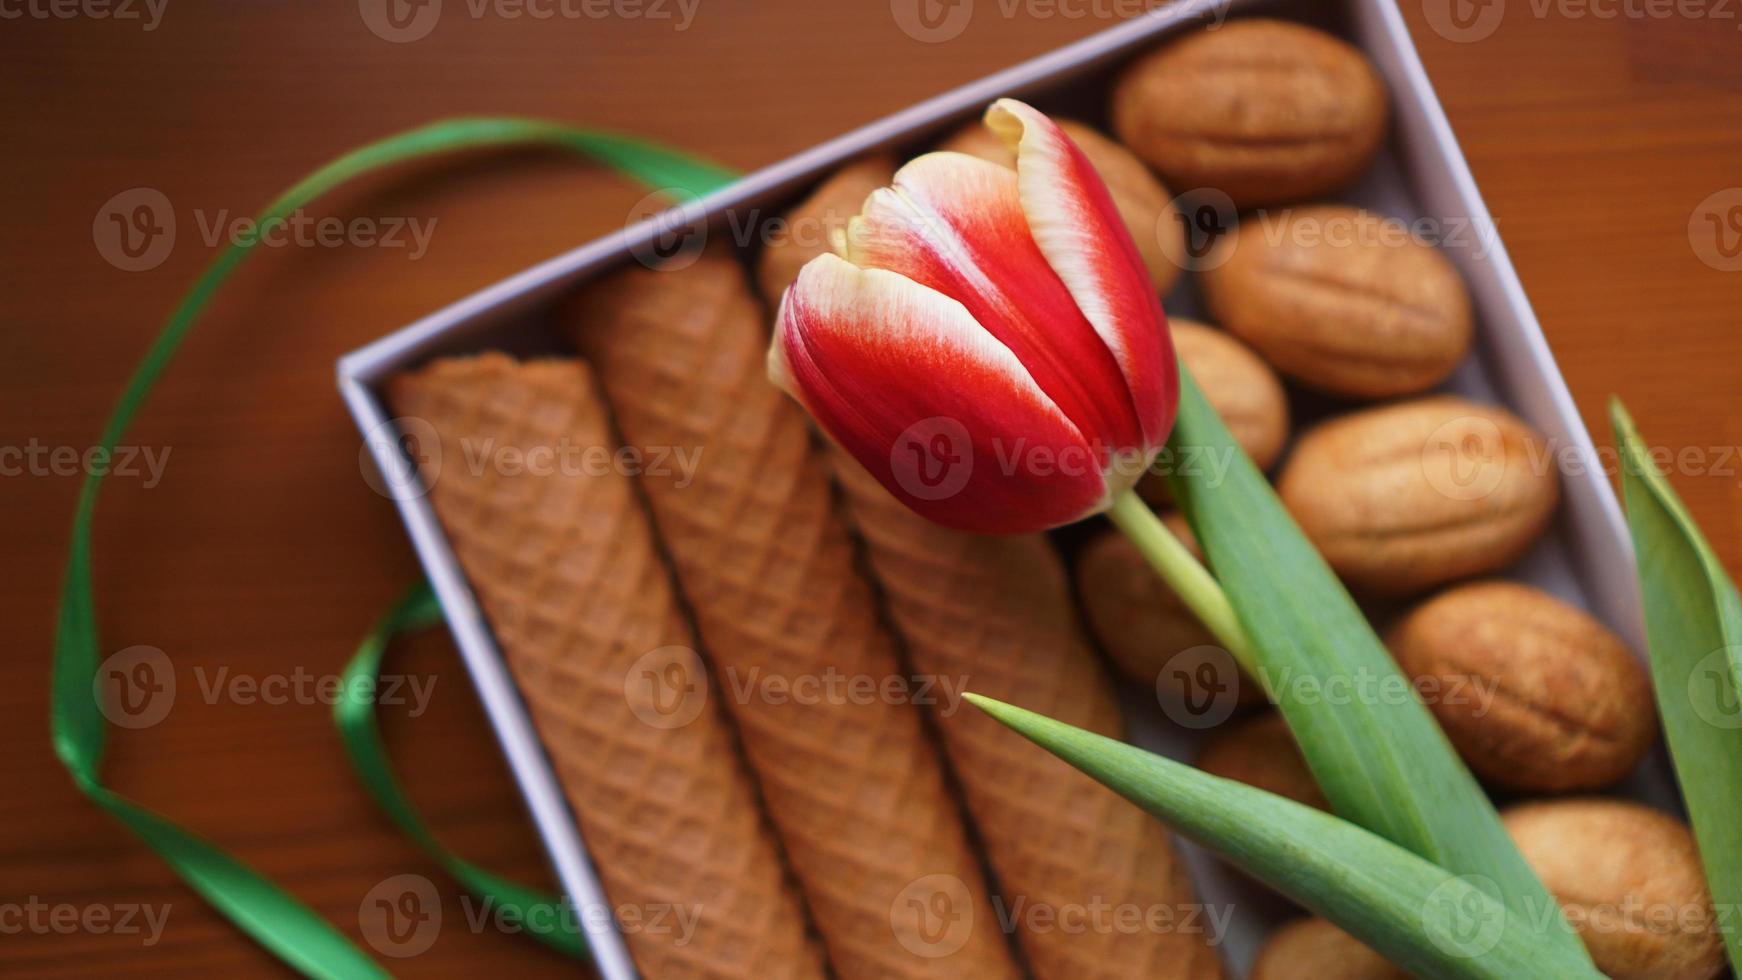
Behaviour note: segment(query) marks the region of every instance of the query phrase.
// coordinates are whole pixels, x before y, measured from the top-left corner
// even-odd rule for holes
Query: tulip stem
[[[1262,678],[1251,643],[1219,583],[1178,538],[1150,509],[1134,491],[1127,490],[1116,497],[1107,515],[1135,546],[1149,564],[1226,649],[1248,676],[1257,679]]]

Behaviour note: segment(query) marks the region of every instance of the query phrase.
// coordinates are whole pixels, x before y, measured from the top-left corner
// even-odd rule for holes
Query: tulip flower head
[[[769,360],[771,378],[802,404],[826,433],[907,506],[939,524],[980,533],[1026,533],[1070,523],[1106,509],[1143,474],[1164,444],[1174,422],[1180,383],[1162,309],[1144,265],[1103,183],[1086,158],[1050,118],[1021,102],[1002,98],[988,109],[984,122],[1016,152],[1015,170],[960,153],[928,152],[898,170],[892,186],[874,191],[828,253],[808,262],[781,300]]]

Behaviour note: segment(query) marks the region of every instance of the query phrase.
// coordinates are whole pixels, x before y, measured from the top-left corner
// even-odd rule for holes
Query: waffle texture
[[[499,354],[440,361],[391,381],[387,399],[398,416],[422,420],[439,434],[439,446],[414,447],[437,513],[494,630],[574,812],[612,907],[637,914],[639,923],[619,914],[632,955],[643,977],[822,978],[822,957],[807,935],[804,908],[788,878],[727,721],[709,688],[652,534],[627,477],[600,463],[597,448],[613,446],[605,410],[586,368],[576,361],[516,362]],[[695,918],[692,936],[678,926],[678,913]]]
[[[624,440],[647,463],[641,482],[727,704],[734,713],[748,757],[838,975],[844,978],[1015,978],[1018,974],[1007,940],[997,926],[978,857],[968,841],[963,813],[947,787],[942,757],[916,701],[945,698],[944,690],[910,682],[835,507],[827,466],[802,414],[766,377],[764,316],[741,267],[729,256],[713,252],[680,271],[632,268],[586,288],[564,317],[577,346],[596,368]]]
[[[1210,943],[1212,929],[1164,827],[1121,797],[986,716],[970,709],[938,721],[999,883],[1005,915],[1011,917],[1033,973],[1042,980],[1113,980],[1134,977],[1201,980],[1223,975]],[[866,543],[870,562],[916,670],[969,678],[969,689],[1107,736],[1122,737],[1123,724],[1109,680],[1080,633],[1061,559],[1042,536],[986,537],[956,532],[926,521],[903,506],[842,450],[831,450],[836,472],[846,492],[848,511]]]

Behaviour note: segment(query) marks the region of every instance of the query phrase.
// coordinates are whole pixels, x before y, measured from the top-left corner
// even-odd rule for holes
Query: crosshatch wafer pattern
[[[1021,928],[1016,931],[1035,975],[1043,980],[1144,977],[1201,980],[1222,975],[1195,892],[1163,826],[1127,801],[979,712],[969,710],[939,723],[1004,896],[1005,909],[1022,921],[1021,906],[1061,911],[1099,902],[1118,907],[1175,910],[1135,931]],[[1042,536],[985,537],[949,531],[911,513],[844,451],[831,451],[852,520],[866,543],[870,561],[916,669],[970,677],[968,689],[1106,735],[1121,738],[1123,725],[1110,681],[1081,636],[1061,559]]]
[[[576,344],[595,366],[626,444],[647,451],[674,447],[701,454],[691,482],[675,469],[643,475],[642,486],[697,621],[717,682],[735,716],[770,812],[801,881],[837,973],[843,977],[1017,977],[1013,958],[989,903],[979,861],[967,840],[961,810],[947,789],[941,757],[909,688],[908,694],[814,698],[776,697],[761,682],[778,676],[798,692],[800,679],[887,678],[905,673],[834,504],[827,468],[801,411],[766,380],[764,315],[736,261],[717,252],[680,271],[627,270],[586,288],[564,315]],[[964,931],[922,921],[942,895],[941,918],[968,912],[972,925]],[[938,889],[925,883],[940,874],[961,884]]]
[[[706,675],[670,676],[690,661],[653,652],[695,646],[628,478],[621,474],[489,465],[488,457],[502,450],[566,445],[611,446],[605,410],[585,367],[576,361],[515,362],[499,354],[442,361],[392,381],[387,397],[396,415],[423,419],[440,434],[440,454],[418,449],[435,508],[492,626],[568,797],[611,904],[650,917],[661,907],[700,916],[692,937],[673,926],[628,928],[625,935],[640,972],[646,977],[819,978],[825,974],[820,955],[806,934],[805,912],[783,866],[727,723],[706,688]],[[643,719],[674,710],[697,711],[686,723],[651,725]],[[637,678],[643,666],[660,670],[661,676]],[[672,686],[688,696],[669,700]]]

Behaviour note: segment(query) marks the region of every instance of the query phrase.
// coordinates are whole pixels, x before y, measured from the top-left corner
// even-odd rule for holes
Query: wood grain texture
[[[0,200],[0,447],[91,446],[122,382],[180,292],[212,254],[201,225],[249,213],[313,165],[354,144],[446,115],[508,112],[626,129],[687,146],[738,168],[763,164],[944,89],[1095,31],[1104,19],[1060,16],[1057,5],[988,3],[951,43],[920,44],[898,29],[888,3],[701,2],[685,31],[674,20],[505,17],[503,7],[450,0],[437,29],[416,43],[390,44],[368,31],[353,2],[245,4],[173,0],[149,33],[136,21],[23,17],[0,21],[0,130],[9,135]],[[371,886],[398,873],[424,873],[440,886],[447,923],[429,954],[389,963],[407,977],[491,970],[554,973],[572,965],[522,936],[468,927],[458,891],[375,813],[346,770],[325,704],[247,704],[200,690],[222,669],[257,678],[338,672],[360,632],[417,571],[391,506],[360,478],[357,438],[331,384],[335,356],[498,278],[621,224],[641,192],[550,153],[462,159],[338,193],[310,214],[436,221],[427,251],[413,261],[408,249],[296,247],[260,250],[200,326],[127,443],[171,450],[161,481],[112,479],[97,526],[95,567],[105,650],[150,643],[172,657],[181,693],[163,724],[114,737],[107,778],[241,855],[362,942],[356,910]],[[1654,446],[1699,449],[1719,472],[1674,480],[1731,569],[1742,569],[1742,435],[1736,400],[1742,274],[1708,267],[1690,244],[1689,221],[1708,196],[1742,183],[1742,35],[1735,20],[1582,16],[1514,1],[1490,38],[1458,44],[1434,34],[1419,0],[1402,8],[1587,422],[1606,446],[1605,397],[1622,393]],[[155,858],[77,794],[49,750],[46,699],[54,603],[77,485],[75,477],[0,476],[7,561],[0,562],[0,616],[16,637],[0,668],[0,905],[170,906],[161,941],[144,950],[137,935],[29,930],[0,941],[0,973],[283,974],[283,970],[196,899]],[[500,872],[548,883],[541,856],[468,683],[445,637],[429,635],[396,652],[388,669],[437,682],[426,712],[386,709],[386,729],[410,789],[445,842]],[[118,272],[93,247],[92,218],[113,194],[155,187],[172,201],[180,225],[175,249],[152,271]]]

